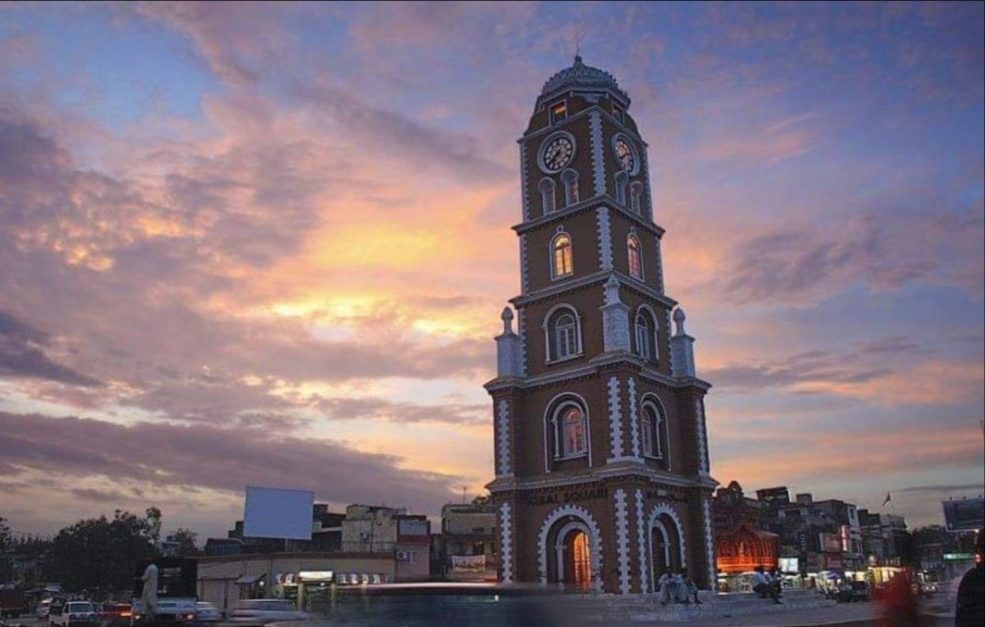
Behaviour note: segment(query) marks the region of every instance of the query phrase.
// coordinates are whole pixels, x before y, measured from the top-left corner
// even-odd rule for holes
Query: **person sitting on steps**
[[[659,578],[657,582],[659,588],[658,595],[661,605],[666,606],[668,601],[677,601],[677,592],[675,583],[675,577],[668,567]]]
[[[693,596],[693,603],[700,605],[702,603],[698,597],[698,588],[688,574],[687,568],[682,568],[680,571],[681,585],[680,589],[683,597],[683,603],[687,605],[691,604]]]
[[[753,590],[763,598],[769,597],[774,600],[774,604],[782,604],[777,595],[775,586],[771,582],[769,576],[765,573],[765,569],[761,566],[756,566],[754,570]]]

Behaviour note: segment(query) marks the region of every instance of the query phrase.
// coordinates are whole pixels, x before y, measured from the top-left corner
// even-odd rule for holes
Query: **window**
[[[627,239],[628,259],[630,276],[642,280],[643,278],[643,273],[641,251],[641,244],[639,239],[636,235],[631,233]]]
[[[554,181],[548,178],[545,178],[540,181],[539,188],[542,198],[542,210],[545,215],[555,211],[555,186]]]
[[[630,206],[633,212],[638,214],[642,214],[642,201],[643,187],[641,182],[637,181],[631,184],[630,189]]]
[[[552,241],[552,279],[562,278],[573,274],[573,252],[572,241],[569,235],[565,233],[559,233]]]
[[[643,406],[643,449],[646,456],[662,459],[665,445],[665,430],[666,426],[662,411],[653,401],[646,401]]]
[[[623,112],[622,108],[614,102],[612,104],[612,113],[620,122],[624,122]]]
[[[649,360],[651,356],[650,351],[650,340],[651,334],[647,316],[642,312],[636,316],[635,331],[637,354],[645,360]]]
[[[616,199],[619,204],[625,206],[628,181],[628,174],[624,171],[618,171],[615,176]]]
[[[546,350],[545,358],[548,363],[575,357],[582,353],[582,341],[580,325],[580,318],[574,309],[566,305],[560,305],[547,314],[544,327]]]
[[[566,313],[558,316],[555,328],[555,338],[556,354],[558,359],[564,359],[576,355],[578,351],[577,340],[577,325],[573,316]]]
[[[550,106],[550,124],[554,124],[566,118],[567,114],[566,101],[561,101]]]
[[[569,400],[564,402],[555,410],[551,419],[554,435],[554,458],[576,457],[587,453],[587,437],[586,414],[578,401]]]
[[[578,173],[575,170],[569,169],[562,172],[562,181],[564,186],[566,206],[573,205],[579,201]]]

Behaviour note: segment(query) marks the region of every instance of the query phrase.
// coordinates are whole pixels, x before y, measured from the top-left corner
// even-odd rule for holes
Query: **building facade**
[[[502,314],[503,332],[497,338],[498,376],[485,386],[493,398],[496,479],[489,484],[498,517],[501,581],[536,582],[626,594],[652,592],[663,569],[687,567],[701,588],[711,587],[716,579],[710,498],[716,483],[710,476],[703,399],[710,385],[695,376],[693,339],[684,332],[684,314],[665,293],[660,245],[664,230],[654,222],[647,145],[629,111],[630,99],[612,76],[577,59],[548,80],[537,100],[528,128],[519,141],[523,221],[514,227],[520,241],[521,293]]]
[[[459,581],[487,581],[496,579],[498,570],[498,551],[496,509],[494,503],[445,504],[442,509],[442,526],[440,538],[436,537],[436,542],[439,546],[440,573],[446,580]]]
[[[713,512],[717,566],[720,583],[724,583],[727,589],[735,590],[740,588],[728,579],[732,576],[747,573],[760,566],[768,570],[778,566],[778,535],[759,528],[760,504],[757,500],[746,497],[740,484],[733,480],[727,487],[719,487],[713,498]]]

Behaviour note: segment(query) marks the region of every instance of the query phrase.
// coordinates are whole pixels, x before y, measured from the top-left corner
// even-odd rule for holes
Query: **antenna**
[[[576,51],[575,57],[580,58],[582,36],[581,36],[580,30],[576,25],[574,34]]]
[[[463,485],[461,486],[462,492],[462,504],[466,504],[466,495],[467,487],[469,486]]]

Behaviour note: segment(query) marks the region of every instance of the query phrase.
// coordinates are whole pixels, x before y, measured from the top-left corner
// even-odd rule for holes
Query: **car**
[[[47,617],[49,625],[52,625],[55,618],[60,616],[66,600],[57,598],[56,599],[52,599],[47,612]]]
[[[199,624],[206,623],[214,623],[222,620],[222,612],[217,608],[215,604],[208,602],[197,602],[195,611],[196,617],[195,622]]]
[[[297,610],[294,604],[287,599],[254,599],[242,600],[237,608],[229,614],[228,622],[244,625],[264,625],[275,622],[299,620],[309,620],[313,617],[306,612]]]
[[[35,612],[36,617],[43,620],[48,618],[51,606],[53,599],[43,599],[38,605]]]
[[[66,601],[59,611],[56,615],[54,603],[49,618],[49,626],[54,627],[96,627],[99,623],[98,615],[92,603],[88,601]]]
[[[132,612],[130,603],[120,603],[108,602],[103,604],[98,614],[99,622],[102,627],[128,627],[131,623]]]

